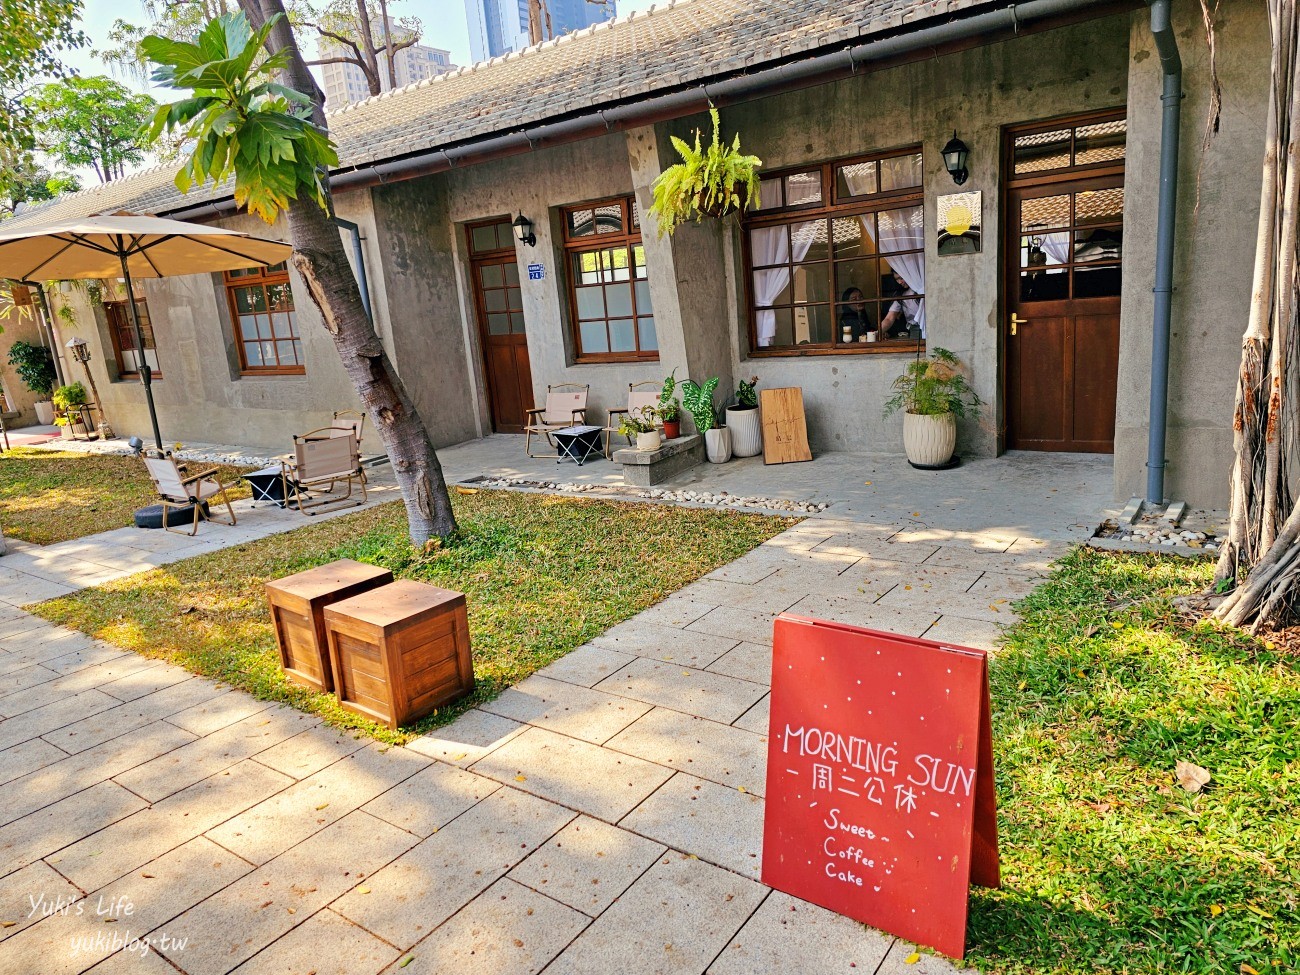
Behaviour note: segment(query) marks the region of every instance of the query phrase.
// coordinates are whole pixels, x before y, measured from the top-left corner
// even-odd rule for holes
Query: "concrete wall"
[[[38,305],[34,304],[24,308],[12,310],[0,323],[0,381],[11,410],[4,415],[7,428],[13,429],[34,425],[38,422],[34,408],[37,396],[29,390],[19,377],[15,368],[8,364],[8,355],[13,342],[24,341],[32,345],[48,345],[48,340],[44,338],[44,329],[41,325]]]
[[[1269,29],[1264,5],[1253,0],[1224,0],[1217,6],[1218,70],[1223,90],[1222,126],[1207,150],[1201,150],[1209,99],[1208,54],[1198,5],[1174,3],[1174,22],[1185,69],[1181,132],[1180,183],[1172,324],[1166,495],[1202,506],[1226,506],[1232,445],[1231,421],[1242,338],[1249,306],[1268,96]],[[1144,10],[1132,15],[1128,104],[1130,117],[1125,210],[1125,263],[1116,441],[1115,490],[1117,499],[1145,494],[1152,317],[1162,77]]]
[[[970,455],[993,455],[999,447],[1000,150],[1001,126],[1067,114],[1125,105],[1129,19],[1119,15],[864,75],[856,79],[773,97],[722,111],[724,130],[741,132],[746,150],[759,155],[770,171],[917,143],[923,146],[925,167],[926,275],[928,345],[949,348],[968,365],[975,389],[989,405],[982,422],[963,422],[958,451]],[[802,386],[813,449],[901,452],[901,417],[882,420],[880,413],[891,383],[910,359],[909,353],[825,356],[747,357],[748,330],[739,234],[733,230],[729,243],[730,346],[736,350],[735,375],[758,375],[763,387]],[[960,189],[983,191],[984,249],[978,254],[938,257],[935,248],[936,197],[957,189],[943,167],[940,150],[955,130],[971,149],[969,181]],[[708,122],[702,117],[672,126],[680,134]]]

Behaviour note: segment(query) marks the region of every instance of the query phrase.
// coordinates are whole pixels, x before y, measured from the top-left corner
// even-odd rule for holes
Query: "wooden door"
[[[523,433],[527,410],[533,407],[532,382],[517,262],[512,248],[508,253],[473,258],[471,262],[477,313],[494,431],[500,433]]]
[[[1113,453],[1117,386],[1123,221],[1123,119],[1090,126],[1120,126],[1118,167],[1112,151],[1100,164],[1077,166],[1070,145],[1087,127],[1068,127],[1032,138],[1060,136],[1062,174],[1040,173],[1018,179],[1013,161],[1005,190],[1005,322],[1008,448],[1019,449]]]

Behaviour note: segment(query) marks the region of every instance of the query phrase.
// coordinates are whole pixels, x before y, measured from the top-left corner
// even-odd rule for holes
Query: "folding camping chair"
[[[281,474],[284,495],[288,503],[295,504],[300,512],[307,515],[317,514],[313,509],[326,506],[363,505],[366,500],[366,484],[361,468],[358,440],[354,429],[325,427],[294,438],[294,457],[283,460]],[[336,482],[347,484],[347,493],[338,497],[332,496]],[[314,489],[329,496],[311,502],[309,492]],[[360,486],[361,499],[352,500],[354,482]]]
[[[608,425],[604,430],[606,434],[605,441],[605,454],[607,459],[612,458],[613,439],[619,432],[621,418],[631,415],[639,415],[645,407],[658,407],[663,384],[652,380],[629,384],[628,391],[627,404],[625,408],[613,408],[608,411]],[[635,441],[630,435],[627,439],[630,447]]]
[[[549,384],[545,407],[528,410],[525,426],[526,441],[524,446],[529,457],[559,457],[558,448],[551,436],[552,431],[567,428],[585,423],[585,414],[590,386],[586,384]],[[545,454],[532,454],[531,441],[534,435],[542,435],[555,453]]]
[[[196,535],[201,518],[235,526],[236,518],[226,491],[228,487],[209,477],[219,470],[213,468],[191,475],[184,473],[173,457],[145,457],[143,459],[157,492],[162,501],[162,525],[166,530],[181,534]],[[192,529],[188,532],[172,529],[168,523],[171,509],[193,508]],[[229,522],[213,518],[206,503],[218,499],[224,503],[229,513]]]

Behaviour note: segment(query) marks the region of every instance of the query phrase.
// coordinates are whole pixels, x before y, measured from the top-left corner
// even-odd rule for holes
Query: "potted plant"
[[[740,379],[736,393],[737,404],[726,409],[727,427],[730,431],[732,454],[737,457],[745,457],[756,456],[762,452],[762,433],[756,388],[759,378],[755,376],[748,380]]]
[[[625,414],[619,425],[619,433],[628,437],[635,436],[637,451],[655,451],[661,446],[660,432],[655,422],[657,411],[654,407],[645,407],[635,413]]]
[[[668,440],[676,439],[681,436],[680,423],[681,402],[675,395],[676,384],[675,371],[665,379],[657,408],[657,413],[662,423],[664,438]]]
[[[21,381],[38,398],[34,405],[38,422],[47,426],[54,421],[54,408],[50,400],[56,379],[56,373],[52,354],[48,348],[19,340],[12,343],[7,362],[14,367]]]
[[[729,429],[717,426],[717,413],[714,404],[714,395],[720,381],[719,377],[712,377],[702,386],[689,379],[681,383],[684,406],[691,415],[697,430],[705,439],[707,458],[711,463],[723,463],[731,458],[731,443]]]
[[[884,415],[888,417],[900,409],[904,411],[904,448],[911,465],[921,469],[941,469],[952,465],[956,441],[956,418],[978,415],[981,402],[961,371],[959,359],[948,350],[936,347],[927,358],[917,357],[893,383],[894,396],[885,403]]]
[[[54,410],[57,414],[54,421],[61,429],[62,436],[66,439],[71,439],[78,430],[83,433],[87,432],[82,419],[81,408],[90,401],[84,385],[78,381],[58,388],[54,392],[52,398]]]
[[[664,170],[653,183],[653,202],[650,210],[657,219],[660,236],[673,233],[679,224],[689,220],[700,221],[705,216],[720,218],[737,211],[754,208],[760,198],[758,170],[762,163],[761,158],[741,153],[739,133],[728,146],[721,141],[719,112],[709,109],[713,125],[712,141],[706,149],[701,147],[701,132],[697,128],[693,147],[675,136],[671,140],[682,161]]]

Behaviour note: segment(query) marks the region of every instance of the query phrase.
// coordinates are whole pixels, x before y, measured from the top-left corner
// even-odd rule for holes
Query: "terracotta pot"
[[[680,429],[680,420],[663,420],[663,434],[664,438],[670,440],[679,438],[681,434]]]
[[[949,463],[955,450],[956,440],[956,420],[953,414],[929,415],[905,413],[903,429],[904,446],[907,458],[914,465],[925,467],[936,467]]]
[[[755,456],[761,453],[763,448],[760,410],[756,407],[747,408],[741,407],[730,407],[726,410],[727,428],[731,433],[732,455],[739,458]]]
[[[661,442],[660,434],[658,430],[648,432],[639,432],[637,435],[637,450],[642,451],[654,451],[660,448]]]
[[[705,438],[707,458],[711,463],[719,464],[728,461],[732,455],[731,439],[730,430],[725,427],[719,428],[715,427],[705,432]]]

